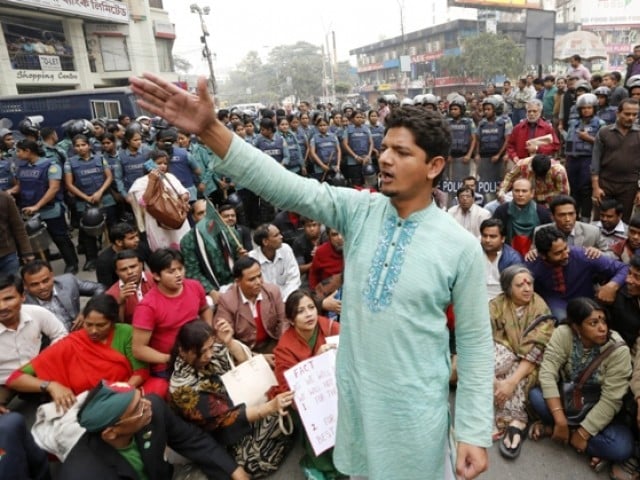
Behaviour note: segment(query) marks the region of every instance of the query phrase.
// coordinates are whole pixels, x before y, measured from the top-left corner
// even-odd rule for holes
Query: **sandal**
[[[599,473],[603,471],[608,467],[609,463],[607,460],[601,459],[598,457],[592,457],[590,461],[590,468],[596,472],[597,473]]]
[[[528,438],[534,441],[537,441],[543,438],[551,436],[552,432],[552,427],[545,425],[542,421],[538,420],[531,424],[528,433]]]
[[[613,480],[640,480],[640,474],[638,471],[638,465],[636,460],[633,457],[626,461],[627,462],[613,464],[609,472],[609,477]]]
[[[515,459],[519,456],[521,449],[523,443],[526,438],[525,429],[521,429],[515,426],[510,425],[506,429],[505,435],[505,439],[509,439],[510,443],[513,445],[515,436],[518,435],[520,439],[516,447],[507,447],[504,440],[500,442],[499,449],[500,452],[503,457],[509,459]]]

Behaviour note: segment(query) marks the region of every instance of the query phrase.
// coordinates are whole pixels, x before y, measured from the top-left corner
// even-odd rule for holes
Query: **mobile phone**
[[[154,160],[150,159],[149,159],[145,161],[143,165],[146,171],[149,172],[150,172],[158,167],[157,166]]]

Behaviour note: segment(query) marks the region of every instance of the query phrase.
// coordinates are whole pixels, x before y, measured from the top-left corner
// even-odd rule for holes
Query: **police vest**
[[[134,154],[128,149],[124,149],[119,152],[119,155],[122,173],[122,178],[125,190],[128,192],[135,180],[145,175],[146,173],[144,166],[147,156],[140,150]]]
[[[46,193],[49,188],[48,170],[53,163],[58,168],[62,168],[57,164],[46,158],[46,160],[32,165],[25,161],[21,162],[18,167],[17,176],[20,183],[20,193],[19,206],[23,208],[35,205]],[[46,205],[45,208],[50,208],[54,206],[56,202],[62,201],[62,188],[56,194],[55,198]]]
[[[12,181],[15,176],[14,173],[14,168],[11,160],[7,159],[2,159],[0,162],[0,190],[5,191],[12,187]]]
[[[352,151],[358,156],[366,156],[369,151],[369,143],[370,133],[368,127],[362,126],[357,127],[351,124],[347,126],[346,132],[347,142]]]
[[[289,150],[289,162],[285,165],[287,169],[298,171],[301,166],[302,162],[302,154],[300,146],[296,137],[293,133],[289,132],[285,135],[281,134],[287,142]]]
[[[606,125],[611,125],[616,122],[617,114],[617,108],[612,106],[608,106],[601,109],[597,112],[597,116],[604,121]]]
[[[460,157],[467,154],[471,145],[472,136],[471,131],[472,120],[468,118],[462,118],[458,120],[449,117],[449,124],[451,131],[452,140],[451,149],[451,155],[455,157]]]
[[[333,133],[328,133],[325,135],[318,133],[314,138],[315,150],[317,155],[323,163],[330,165],[335,165],[337,162],[337,156],[338,142],[336,137]]]
[[[282,136],[273,134],[272,140],[260,135],[256,141],[255,146],[262,151],[273,158],[280,163],[283,161],[284,155],[284,140]]]
[[[485,118],[480,123],[477,130],[480,147],[479,151],[481,156],[489,156],[497,154],[500,150],[504,143],[505,125],[505,121],[501,118],[497,118],[493,123],[489,123]]]
[[[74,156],[69,160],[73,176],[74,184],[85,194],[90,196],[97,192],[103,186],[105,179],[105,173],[102,158],[98,155],[94,155],[88,160],[83,160],[78,156]]]
[[[590,137],[595,137],[602,124],[602,123],[598,116],[594,116],[586,125],[579,119],[574,119],[570,120],[565,150],[567,155],[578,156],[592,156],[593,144],[582,140],[579,136],[579,132],[586,132]]]
[[[374,126],[369,126],[373,142],[374,148],[379,151],[381,146],[382,141],[384,136],[384,127],[379,124]]]
[[[194,175],[189,164],[188,152],[184,149],[179,147],[174,147],[169,162],[169,170],[182,184],[187,189],[194,186]]]
[[[295,134],[301,153],[301,157],[303,158],[306,156],[307,150],[307,144],[309,140],[305,131],[302,127],[298,127],[298,128]]]

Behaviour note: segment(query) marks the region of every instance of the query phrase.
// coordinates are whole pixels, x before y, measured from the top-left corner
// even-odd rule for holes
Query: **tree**
[[[497,75],[506,75],[513,78],[522,72],[524,65],[524,48],[517,44],[506,35],[498,35],[491,33],[482,33],[477,36],[469,37],[461,41],[461,54],[457,56],[445,56],[438,60],[440,76],[458,76],[477,77],[485,81],[489,81]]]
[[[177,55],[173,55],[173,63],[175,71],[184,75],[188,75],[191,70],[193,66],[188,60],[183,57]]]

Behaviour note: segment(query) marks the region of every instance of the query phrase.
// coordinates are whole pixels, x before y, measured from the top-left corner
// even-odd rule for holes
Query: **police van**
[[[72,119],[91,119],[96,118],[117,119],[119,115],[125,114],[133,118],[145,114],[136,103],[136,98],[129,87],[114,87],[91,90],[68,90],[57,92],[15,95],[11,96],[0,96],[0,118],[8,118],[13,124],[14,128],[25,116],[32,116],[41,115],[45,119],[40,123],[40,127],[55,127],[62,139],[61,125],[66,121]]]

